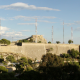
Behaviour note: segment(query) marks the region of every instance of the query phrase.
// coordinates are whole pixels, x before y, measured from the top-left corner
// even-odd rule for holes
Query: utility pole
[[[36,44],[37,42],[37,17],[35,20],[36,24],[35,22],[35,27],[36,31],[35,29],[36,35]]]
[[[52,44],[53,42],[53,25],[52,27]]]
[[[63,45],[64,43],[64,20],[63,22]]]
[[[1,18],[0,20],[0,40],[1,38]]]

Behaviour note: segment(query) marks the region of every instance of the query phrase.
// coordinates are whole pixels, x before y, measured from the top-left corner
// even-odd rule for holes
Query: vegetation
[[[4,60],[3,56],[1,54],[0,61],[1,62],[5,61]]]
[[[7,56],[6,59],[8,61],[12,62],[12,63],[16,61],[14,57],[11,55],[9,56]]]
[[[79,80],[80,78],[80,63],[78,62],[76,62],[75,61],[75,59],[79,59],[80,55],[80,53],[77,51],[73,49],[72,48],[69,52],[68,50],[68,54],[63,53],[61,57],[56,55],[57,54],[47,53],[46,54],[42,56],[40,65],[38,66],[40,67],[34,68],[32,66],[32,60],[30,59],[25,58],[27,57],[21,57],[21,58],[17,60],[18,64],[16,64],[16,71],[10,72],[12,73],[6,73],[9,71],[4,67],[0,66],[0,80]],[[12,62],[16,60],[12,57],[10,56],[9,55],[7,59],[6,57],[7,60]],[[48,48],[51,50],[53,50],[53,48]],[[69,62],[67,61],[72,61],[70,60],[74,61],[74,62]],[[66,61],[66,62],[63,61],[67,60]],[[18,76],[15,75],[18,74]],[[36,62],[36,57],[35,60]],[[1,58],[3,58],[2,56]]]
[[[72,40],[68,40],[69,45],[70,44],[74,42]]]
[[[10,43],[10,41],[6,39],[1,39],[0,42],[0,44],[4,44],[5,46],[5,44],[9,45]]]
[[[77,50],[72,49],[67,53],[69,54],[63,53],[61,57],[66,58],[71,58],[69,57],[74,58],[79,58],[80,54]]]
[[[63,62],[61,58],[62,57],[60,57],[56,55],[51,53],[47,53],[47,54],[42,56],[41,61],[42,59],[42,63],[39,65],[42,66],[47,67],[58,66],[62,64]]]
[[[34,39],[30,38],[29,42],[33,42],[33,40]]]
[[[61,41],[56,41],[57,44],[61,43],[59,42]]]
[[[32,65],[32,60],[30,59],[26,60],[28,59],[26,57],[22,57],[18,60],[19,64],[16,65],[16,72],[20,72],[20,73],[26,70],[30,70],[28,69],[32,70],[32,67],[29,65]]]
[[[41,41],[37,42],[40,43],[41,43]]]
[[[23,45],[22,44],[22,42],[29,43],[29,42],[33,42],[33,39],[31,37],[30,40],[22,39],[24,40],[18,40],[20,41],[16,44],[19,46]]]
[[[53,48],[50,48],[45,50],[47,50],[47,52],[53,51]]]
[[[47,43],[52,43],[50,41]]]
[[[23,42],[30,42],[27,40],[23,40]]]
[[[8,71],[4,66],[0,66],[0,73],[7,73]]]

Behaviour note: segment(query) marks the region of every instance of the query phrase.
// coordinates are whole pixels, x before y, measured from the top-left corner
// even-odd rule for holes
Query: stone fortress
[[[7,53],[11,53],[20,55],[24,55],[26,57],[30,57],[28,58],[35,59],[36,57],[37,60],[41,60],[42,55],[46,54],[48,50],[52,48],[52,49],[54,49],[49,52],[57,55],[59,55],[63,53],[67,53],[68,51],[69,50],[74,49],[79,51],[80,53],[80,46],[79,45],[71,44],[49,44],[44,42],[48,42],[43,38],[42,38],[41,34],[40,36],[38,34],[37,38],[39,36],[38,42],[40,40],[42,40],[40,41],[44,43],[25,43],[23,41],[22,46],[18,46],[12,43],[10,44],[12,45],[4,46],[0,46],[0,52],[1,54],[5,53],[3,54]],[[35,42],[35,37],[33,34],[33,37],[32,37]],[[39,37],[41,36],[41,38]]]
[[[42,37],[44,36],[43,35],[39,35],[35,36],[37,35],[32,35],[32,36],[25,39],[26,40],[30,41],[28,40],[32,39],[34,44],[36,41],[36,37],[37,39],[37,44],[40,40],[42,44],[43,43],[47,43],[46,39]],[[16,41],[19,42],[19,41],[20,40]],[[22,40],[24,40],[23,38]]]

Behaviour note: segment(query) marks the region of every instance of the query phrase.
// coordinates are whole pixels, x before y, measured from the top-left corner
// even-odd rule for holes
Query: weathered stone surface
[[[22,43],[22,46],[0,46],[0,55],[2,55],[2,54],[6,56],[7,55],[15,54],[12,56],[18,56],[16,55],[22,56],[23,54],[26,58],[27,57],[34,59],[37,58],[37,60],[40,60],[42,56],[42,55],[46,54],[47,50],[45,49],[53,48],[52,52],[51,50],[50,52],[54,54],[59,55],[63,53],[67,53],[67,51],[73,49],[74,47],[74,49],[79,51],[79,45],[71,44],[51,44],[37,43]]]

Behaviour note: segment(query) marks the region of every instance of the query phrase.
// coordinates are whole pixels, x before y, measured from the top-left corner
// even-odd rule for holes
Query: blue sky
[[[69,39],[71,39],[71,26],[73,29],[73,38],[74,44],[80,44],[80,35],[79,37],[80,31],[80,0],[3,0],[1,1],[0,2],[0,12],[1,26],[1,30],[0,32],[1,36],[0,38],[4,38],[8,39],[12,41],[12,37],[13,37],[13,41],[20,40],[18,39],[23,39],[36,34],[35,31],[35,18],[37,18],[37,34],[39,35],[43,35],[44,38],[48,40],[46,41],[52,41],[51,36],[52,38],[52,25],[53,27],[53,42],[56,43],[56,41],[61,41],[59,42],[63,43],[63,20],[64,22],[64,41],[67,45]]]

